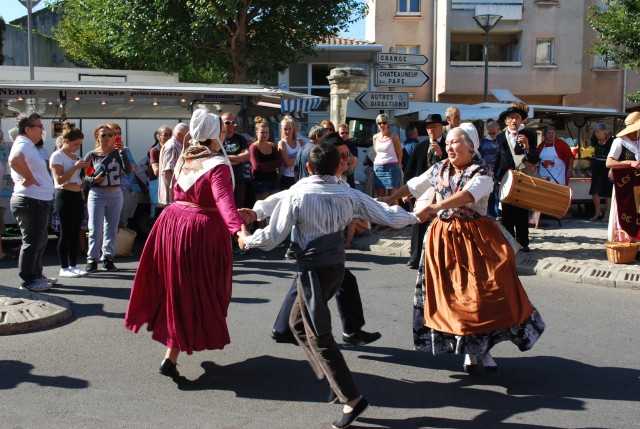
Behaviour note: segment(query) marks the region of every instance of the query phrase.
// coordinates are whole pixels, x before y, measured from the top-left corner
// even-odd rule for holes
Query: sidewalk
[[[614,264],[608,261],[605,248],[607,224],[602,222],[593,222],[583,219],[565,218],[560,226],[556,220],[545,218],[537,229],[530,227],[530,253],[520,253],[515,257],[520,275],[539,275],[577,283],[585,283],[618,288],[640,289],[640,260],[627,264]],[[396,256],[407,259],[410,254],[410,244],[411,226],[395,231],[388,228],[381,231],[373,231],[368,235],[353,239],[353,248],[387,256]]]

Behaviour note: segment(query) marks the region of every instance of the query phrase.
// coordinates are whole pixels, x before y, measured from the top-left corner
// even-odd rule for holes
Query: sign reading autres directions
[[[402,87],[420,87],[430,80],[429,76],[420,69],[398,68],[379,68],[375,70],[375,86]]]
[[[354,101],[363,109],[377,109],[381,110],[385,109],[400,110],[409,108],[409,92],[376,92],[368,91],[366,92],[362,92]]]

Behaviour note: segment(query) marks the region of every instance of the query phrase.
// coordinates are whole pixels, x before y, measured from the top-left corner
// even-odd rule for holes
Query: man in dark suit
[[[508,170],[519,170],[523,168],[525,163],[536,164],[540,161],[537,149],[537,139],[535,133],[524,128],[523,122],[528,116],[527,112],[521,108],[512,106],[500,114],[499,120],[507,125],[506,129],[499,133],[496,138],[499,148],[494,167],[494,177],[499,182]],[[508,204],[502,203],[502,223],[509,233],[513,235],[518,243],[523,246],[523,252],[529,252],[528,222],[529,216],[529,210]]]
[[[425,122],[429,138],[416,146],[404,171],[405,182],[426,172],[432,165],[446,157],[445,140],[443,133],[443,125],[447,124],[439,114],[432,114],[427,116]],[[410,258],[406,265],[413,269],[417,269],[423,245],[423,240],[427,229],[428,223],[422,223],[412,225],[411,246],[411,251]]]

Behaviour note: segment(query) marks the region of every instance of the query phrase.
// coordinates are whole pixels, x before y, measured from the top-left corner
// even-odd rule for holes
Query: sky
[[[19,0],[0,0],[0,13],[7,23],[13,20],[21,17],[27,15],[27,8],[20,3]],[[364,39],[365,37],[365,20],[363,19],[352,25],[347,32],[339,34],[342,36],[353,38]],[[45,0],[43,0],[32,10],[36,11],[45,7]]]

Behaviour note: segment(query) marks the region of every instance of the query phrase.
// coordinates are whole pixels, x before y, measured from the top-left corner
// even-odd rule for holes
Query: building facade
[[[589,47],[598,40],[587,21],[587,9],[598,2],[594,0],[396,0],[383,2],[367,0],[370,12],[366,19],[366,38],[382,45],[384,52],[415,53],[426,55],[429,60],[422,68],[432,79],[421,88],[407,88],[413,95],[413,100],[459,103],[476,103],[482,101],[484,89],[484,56],[485,33],[474,20],[475,15],[494,14],[503,16],[489,34],[489,89],[506,89],[527,103],[534,104],[613,108],[623,111],[635,106],[624,101],[624,94],[638,90],[640,83],[637,73],[623,71],[614,64],[587,52]],[[490,95],[489,101],[497,101]]]

